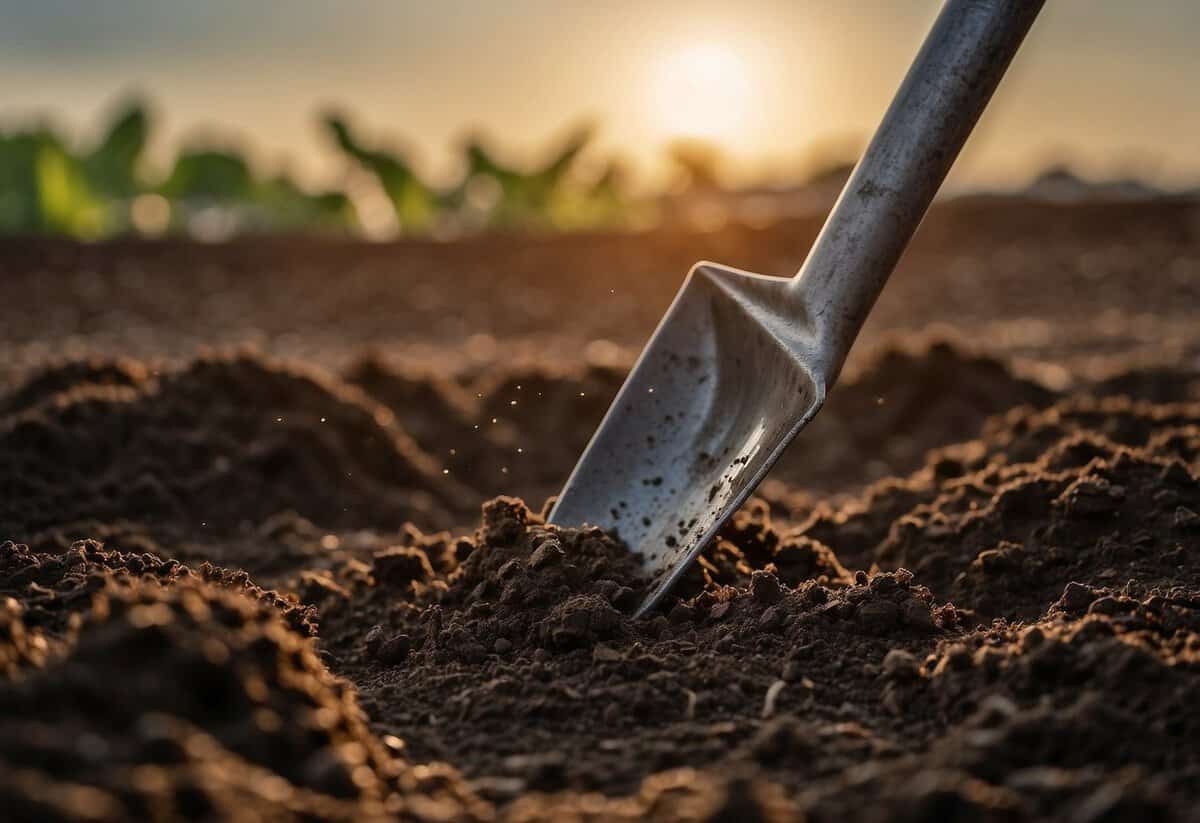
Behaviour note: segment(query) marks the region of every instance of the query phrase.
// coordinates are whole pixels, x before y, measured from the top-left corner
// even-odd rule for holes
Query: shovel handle
[[[867,149],[849,179],[793,284],[804,304],[826,385],[831,388],[866,317],[1040,10],[1045,0],[947,0]]]

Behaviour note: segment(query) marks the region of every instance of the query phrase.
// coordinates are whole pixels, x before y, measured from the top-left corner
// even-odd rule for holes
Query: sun
[[[652,81],[649,85],[649,101],[658,129],[669,136],[712,140],[716,142],[728,142],[737,135],[740,122],[745,120],[751,104],[752,90],[747,62],[737,51],[723,44],[712,42],[696,42],[666,52],[654,66]]]

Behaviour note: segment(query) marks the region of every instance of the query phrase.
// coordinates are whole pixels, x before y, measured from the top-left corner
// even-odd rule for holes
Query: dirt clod
[[[1086,610],[1096,598],[1095,592],[1087,586],[1072,581],[1065,587],[1059,603],[1064,610],[1071,612],[1078,612]]]

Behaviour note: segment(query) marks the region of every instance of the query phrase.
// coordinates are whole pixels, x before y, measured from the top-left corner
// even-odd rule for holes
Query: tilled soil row
[[[921,343],[887,349],[836,392],[813,434],[734,520],[662,610],[643,621],[628,617],[646,583],[623,548],[603,532],[548,528],[538,513],[621,380],[619,368],[540,370],[457,380],[415,377],[370,358],[337,378],[253,355],[213,356],[161,372],[139,362],[74,363],[46,370],[0,400],[0,451],[6,462],[0,554],[0,708],[0,804],[18,819],[166,819],[177,815],[256,819],[835,819],[1189,819],[1197,805],[1200,721],[1188,702],[1200,673],[1200,572],[1192,557],[1200,535],[1200,415],[1194,374],[1130,372],[1069,397],[953,345]],[[492,499],[473,535],[462,530],[480,499],[500,490],[519,490],[533,508],[513,498]],[[1142,385],[1158,403],[1129,401]]]

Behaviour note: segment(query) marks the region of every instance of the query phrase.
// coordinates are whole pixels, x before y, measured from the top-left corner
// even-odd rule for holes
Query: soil
[[[1200,563],[1200,338],[1193,325],[1200,285],[1200,210],[1179,202],[1061,207],[991,199],[947,204],[933,214],[882,301],[828,406],[663,606],[643,620],[629,617],[646,585],[634,557],[602,531],[547,527],[542,516],[692,257],[785,274],[816,222],[683,235],[517,239],[383,246],[264,240],[228,246],[7,244],[0,248],[1,348],[8,356],[0,384],[0,694],[0,807],[11,820],[242,820],[1200,820]]]

